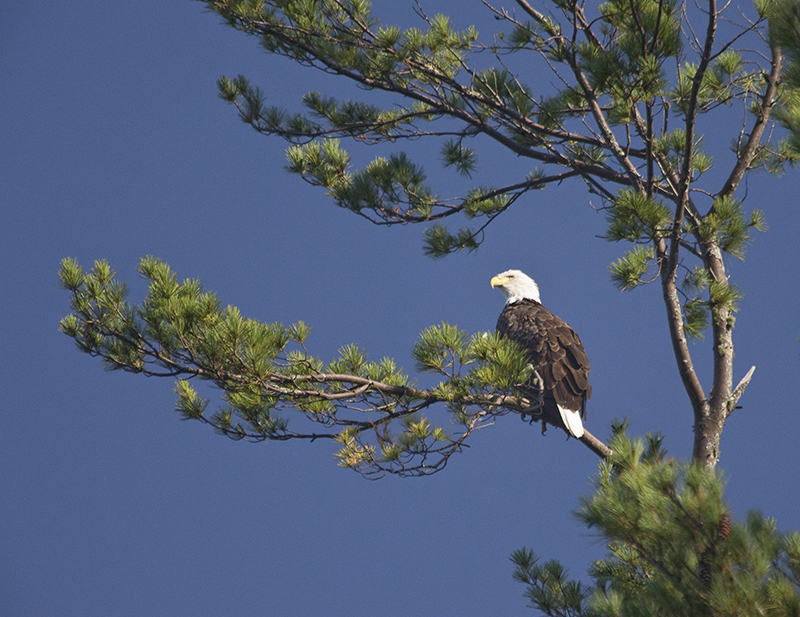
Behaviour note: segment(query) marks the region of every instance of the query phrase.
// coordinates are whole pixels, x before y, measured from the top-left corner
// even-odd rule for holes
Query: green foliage
[[[667,58],[676,56],[682,48],[678,2],[671,0],[664,2],[652,0],[610,0],[599,6],[599,11],[605,23],[619,33],[617,41],[620,50],[627,58],[638,58],[644,55],[649,55]]]
[[[684,322],[684,331],[688,337],[702,340],[704,331],[709,327],[709,303],[701,298],[700,294],[709,288],[712,282],[712,277],[707,269],[697,266],[693,271],[685,274],[682,283],[683,292],[688,298],[683,306]]]
[[[459,141],[453,140],[447,140],[442,147],[442,158],[446,167],[454,167],[465,177],[470,178],[475,169],[477,156],[474,150],[466,147]]]
[[[762,211],[754,210],[749,220],[745,218],[742,206],[740,201],[729,197],[721,197],[714,201],[713,208],[702,220],[699,230],[700,237],[706,242],[713,242],[719,245],[722,250],[743,261],[746,246],[752,239],[749,233],[750,228],[761,232],[766,229]]]
[[[422,372],[433,372],[453,376],[458,372],[461,366],[469,362],[469,357],[467,353],[467,333],[456,327],[444,323],[439,326],[432,326],[423,331],[420,335],[420,339],[414,346],[412,352],[417,364],[417,369]]]
[[[508,207],[514,199],[502,193],[498,194],[494,189],[487,187],[479,187],[468,192],[465,200],[463,204],[464,214],[470,218],[475,218],[481,216],[486,216],[493,217],[502,212]],[[534,183],[536,181],[533,176],[529,176]]]
[[[496,332],[473,336],[468,349],[469,357],[477,361],[477,365],[472,368],[470,375],[477,386],[484,390],[491,389],[499,393],[508,392],[516,386],[530,382],[533,369],[525,351],[515,342],[501,336]]]
[[[340,184],[347,181],[347,169],[351,159],[341,147],[338,140],[332,140],[314,141],[304,145],[292,146],[287,150],[288,170],[300,174],[313,184],[325,187],[332,191]]]
[[[658,266],[654,249],[659,239],[668,237],[673,218],[672,213],[661,202],[629,189],[619,191],[607,209],[608,228],[606,238],[611,241],[628,241],[634,245],[609,268],[613,284],[621,290],[631,290],[642,284],[656,280],[657,275],[651,274]],[[743,261],[746,246],[751,240],[750,229],[761,231],[766,229],[763,213],[756,209],[746,218],[740,201],[730,197],[721,197],[715,200],[709,212],[699,220],[699,224],[693,231],[699,241],[715,247]],[[685,273],[681,284],[687,296],[681,307],[684,332],[690,339],[701,339],[711,322],[709,311],[718,312],[718,307],[723,306],[734,312],[742,295],[739,289],[726,281],[713,281],[707,269],[697,266],[693,271]],[[675,158],[676,164],[685,149],[686,133],[681,128],[664,136],[656,143],[656,152],[666,158]],[[704,158],[696,155],[694,161],[700,172]],[[706,290],[708,294],[707,300],[701,296]]]
[[[758,0],[755,3],[760,15],[769,18],[770,34],[773,44],[779,45],[784,49],[789,60],[787,70],[787,81],[794,87],[800,86],[800,81],[797,80],[798,74],[798,63],[800,59],[800,3],[796,0],[782,0],[778,1]]]
[[[424,233],[424,245],[423,249],[426,255],[436,258],[441,258],[451,253],[465,249],[472,251],[478,249],[478,243],[475,232],[467,228],[460,229],[455,235],[449,232],[444,225],[437,223],[426,229]]]
[[[484,113],[488,116],[494,107],[501,107],[511,109],[521,116],[528,116],[534,109],[534,103],[530,92],[511,74],[507,70],[488,69],[474,75],[471,86],[481,99],[487,102]]]
[[[708,306],[706,302],[699,298],[695,297],[685,302],[683,306],[684,312],[684,330],[687,336],[694,339],[702,339],[704,331],[708,328],[709,324]]]
[[[525,595],[530,601],[530,606],[537,609],[546,615],[578,615],[587,597],[587,591],[579,581],[572,581],[567,579],[568,572],[558,561],[552,560],[540,565],[539,559],[534,552],[523,547],[512,554],[511,559],[516,566],[513,575],[514,579],[527,585]]]
[[[81,351],[103,358],[107,368],[151,375],[176,377],[177,410],[186,418],[202,420],[208,404],[186,380],[193,378],[211,381],[224,390],[227,404],[212,422],[221,432],[242,439],[248,431],[264,437],[277,438],[285,435],[286,424],[272,412],[276,400],[258,386],[272,375],[297,375],[313,373],[320,368],[319,361],[302,352],[288,352],[287,345],[292,341],[302,343],[311,331],[301,322],[287,328],[278,323],[266,324],[242,317],[234,306],[222,309],[214,294],[205,292],[197,280],[188,279],[181,283],[167,265],[155,258],[149,257],[140,262],[139,271],[150,282],[148,298],[136,307],[126,302],[127,286],[116,281],[106,261],[97,261],[90,272],[86,273],[74,259],[64,259],[60,273],[62,285],[72,293],[72,313],[61,321],[61,331],[73,338]],[[312,412],[311,399],[306,395],[297,398],[297,404]],[[245,420],[248,428],[232,422],[235,415]],[[313,413],[323,413],[325,409],[315,409]]]
[[[648,247],[639,245],[636,245],[622,257],[610,266],[610,272],[613,283],[621,290],[631,290],[645,281],[644,277],[652,265],[652,261],[654,256],[652,247]]]
[[[349,169],[350,159],[337,140],[330,139],[291,147],[287,150],[288,170],[299,174],[311,184],[325,187],[339,206],[360,214],[369,211],[373,213],[375,221],[383,221],[388,223],[427,220],[436,204],[436,198],[425,183],[426,176],[422,168],[415,164],[403,153],[392,155],[388,158],[378,157],[363,169],[353,172]]]
[[[660,135],[655,138],[653,146],[654,153],[668,160],[672,168],[678,168],[683,158],[686,148],[686,132],[685,128],[679,128]]]
[[[613,44],[603,47],[588,41],[577,46],[577,55],[585,66],[593,88],[599,93],[606,93],[611,96],[615,110],[630,110],[631,101],[635,103],[664,95],[668,83],[664,69],[665,60],[676,57],[682,50],[677,2],[668,2],[611,0],[600,5],[599,10],[602,20],[602,30],[613,38]],[[627,122],[631,115],[624,112],[617,115],[615,122]]]
[[[511,204],[520,184],[493,189],[490,199],[477,199],[473,188],[462,198],[440,199],[426,183],[426,173],[402,152],[378,159],[359,172],[348,170],[349,158],[335,138],[347,137],[368,144],[440,137],[441,162],[469,178],[476,173],[477,150],[465,146],[465,139],[483,134],[521,156],[572,170],[610,188],[599,191],[612,203],[608,238],[656,242],[657,231],[671,224],[681,209],[670,210],[663,204],[682,200],[682,191],[712,167],[712,155],[702,150],[693,115],[675,127],[669,116],[671,107],[695,115],[736,103],[756,115],[773,111],[759,102],[766,91],[769,66],[758,64],[767,51],[749,49],[758,43],[769,18],[769,34],[789,60],[774,112],[789,135],[748,149],[745,131],[737,139],[736,150],[745,160],[744,172],[761,167],[777,174],[800,153],[798,87],[791,85],[800,48],[795,0],[756,2],[758,14],[744,19],[753,25],[737,29],[706,58],[688,32],[701,32],[706,26],[693,23],[678,0],[609,0],[599,6],[595,17],[587,18],[583,5],[554,2],[569,24],[586,23],[579,36],[565,37],[557,20],[529,6],[526,22],[498,9],[495,16],[511,29],[499,33],[492,44],[480,43],[475,27],[456,32],[446,16],[423,17],[423,28],[383,24],[373,15],[370,3],[359,0],[311,0],[307,2],[203,0],[205,4],[239,30],[258,37],[267,51],[352,81],[366,90],[383,90],[397,99],[385,108],[365,101],[341,100],[312,91],[302,99],[308,113],[298,114],[266,106],[264,93],[242,77],[219,79],[220,97],[237,107],[241,118],[262,133],[276,134],[294,143],[287,152],[289,168],[313,184],[325,187],[338,205],[380,224],[423,222],[457,214],[499,214]],[[435,258],[463,249],[476,250],[484,234],[465,230],[453,234],[438,226],[426,230],[425,252]],[[554,71],[556,87],[545,89],[536,67],[530,76],[536,86],[526,83],[524,71],[512,69],[503,54],[533,52],[546,60],[542,68]],[[742,235],[733,218],[723,228],[724,249],[737,257],[742,254]],[[478,68],[470,53],[491,49],[499,59],[498,66]],[[607,132],[602,123],[625,126],[627,147]],[[713,205],[704,216],[703,228],[716,225]],[[574,119],[589,130],[575,133],[569,123]],[[688,128],[693,134],[692,149],[687,151]],[[443,124],[440,129],[423,126],[431,121]],[[700,233],[690,225],[680,233]],[[648,178],[640,171],[647,160]]]
[[[512,391],[515,386],[529,382],[533,368],[530,364],[526,353],[516,342],[500,337],[497,332],[470,336],[459,328],[444,323],[428,328],[422,332],[412,351],[419,371],[440,374],[448,378],[437,386],[437,391],[451,402],[458,403],[454,409],[460,412],[459,401],[473,393],[504,395]]]
[[[88,273],[74,259],[64,259],[60,275],[62,284],[71,294],[72,312],[61,321],[61,331],[73,338],[81,351],[102,358],[108,369],[175,378],[176,408],[183,418],[203,422],[231,439],[253,441],[326,438],[339,443],[338,463],[368,476],[392,473],[403,475],[423,475],[438,472],[472,432],[493,423],[495,418],[513,411],[520,413],[529,409],[533,403],[515,397],[514,388],[530,380],[531,370],[525,353],[514,343],[493,334],[471,336],[456,327],[444,323],[424,330],[412,351],[420,371],[438,374],[443,378],[434,389],[418,389],[390,357],[372,362],[365,350],[353,344],[341,347],[336,358],[327,364],[309,353],[305,346],[312,330],[302,321],[286,327],[279,323],[264,323],[243,317],[235,307],[222,308],[215,295],[204,290],[198,280],[180,281],[167,265],[152,256],[141,260],[138,270],[149,282],[148,296],[137,306],[127,303],[127,286],[117,281],[107,262],[99,260]],[[208,381],[222,391],[222,403],[217,411],[208,413],[209,401],[202,396],[191,380]],[[439,403],[447,408],[455,433],[433,422],[421,412]],[[316,427],[307,433],[293,428],[298,419]]]
[[[644,440],[632,440],[626,435],[624,423],[616,423],[612,440],[613,457],[602,462],[594,483],[594,493],[581,499],[577,516],[600,536],[607,547],[607,556],[590,567],[591,586],[569,580],[563,567],[556,560],[541,564],[534,552],[523,548],[513,553],[514,578],[527,586],[526,595],[534,608],[547,615],[646,616],[670,615],[676,617],[759,615],[795,616],[800,605],[800,533],[783,534],[777,531],[776,522],[751,511],[743,522],[732,522],[729,506],[724,502],[724,481],[714,470],[691,463],[680,464],[665,455],[660,437],[651,435]]]
[[[663,204],[654,199],[628,189],[624,189],[619,191],[608,211],[607,216],[608,223],[607,238],[612,241],[636,241],[653,238],[657,234],[663,232],[671,221],[671,213]]]
[[[736,304],[743,296],[741,290],[736,286],[727,284],[726,282],[716,281],[712,281],[709,286],[709,294],[710,302],[716,305],[723,305],[734,311],[738,310]]]

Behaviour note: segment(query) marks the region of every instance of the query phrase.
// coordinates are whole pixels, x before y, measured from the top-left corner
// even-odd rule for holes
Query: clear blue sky
[[[106,257],[139,302],[145,292],[134,266],[147,253],[162,257],[183,277],[195,277],[251,318],[288,323],[301,319],[313,326],[309,349],[328,361],[340,346],[355,341],[376,358],[391,356],[411,371],[410,349],[420,330],[445,320],[471,332],[492,329],[503,302],[487,281],[504,268],[522,268],[539,282],[544,303],[580,332],[591,359],[594,390],[587,427],[603,438],[613,416],[630,416],[635,434],[663,430],[667,448],[679,458],[690,455],[692,418],[672,358],[657,286],[622,294],[611,286],[606,269],[622,250],[597,238],[605,224],[579,182],[529,196],[494,225],[479,253],[432,261],[421,254],[421,228],[379,228],[334,207],[324,195],[283,170],[284,143],[253,134],[216,95],[216,78],[243,73],[268,92],[271,102],[294,107],[301,94],[332,82],[264,54],[253,40],[224,27],[194,1],[116,3],[88,1],[0,8],[0,276],[2,327],[0,335],[0,613],[15,617],[286,615],[301,616],[516,615],[526,611],[522,586],[511,581],[510,553],[525,544],[546,558],[560,558],[578,578],[603,549],[570,514],[596,470],[596,458],[579,444],[508,417],[473,438],[471,447],[434,478],[369,481],[336,466],[330,443],[235,444],[175,414],[171,382],[103,371],[100,362],[83,355],[56,328],[68,307],[68,295],[57,286],[58,261],[69,255],[85,264]],[[733,263],[732,275],[746,293],[736,323],[736,379],[756,364],[755,378],[724,432],[720,467],[729,479],[728,497],[738,518],[757,506],[786,530],[800,528],[797,387],[800,383],[798,251],[800,180],[795,173],[778,180],[763,174],[751,178],[746,206],[765,209],[770,230],[757,236],[744,264]],[[481,158],[479,181],[494,184],[514,177],[516,161]],[[456,25],[494,24],[477,0],[460,5]],[[460,186],[454,172],[433,167],[430,180],[444,197]],[[724,153],[731,136],[706,126],[706,140]],[[704,382],[708,382],[708,342],[693,346]],[[408,17],[411,10],[393,7],[392,18]],[[372,154],[353,150],[358,163]]]

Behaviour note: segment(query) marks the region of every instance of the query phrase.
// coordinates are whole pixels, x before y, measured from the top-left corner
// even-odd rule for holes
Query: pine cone
[[[725,540],[730,536],[731,530],[731,519],[729,513],[725,513],[722,517],[719,525],[718,532],[718,538],[720,541]]]

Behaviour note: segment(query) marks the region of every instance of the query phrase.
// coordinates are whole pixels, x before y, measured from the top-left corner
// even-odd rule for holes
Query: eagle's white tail
[[[584,431],[580,411],[575,411],[567,409],[559,405],[558,407],[561,418],[569,433],[574,437],[578,439],[584,435]]]

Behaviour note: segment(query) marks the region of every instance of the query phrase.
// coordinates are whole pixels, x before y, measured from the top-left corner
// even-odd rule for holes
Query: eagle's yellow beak
[[[499,276],[495,276],[490,280],[490,284],[492,288],[502,286],[506,284],[508,280],[504,278]]]

